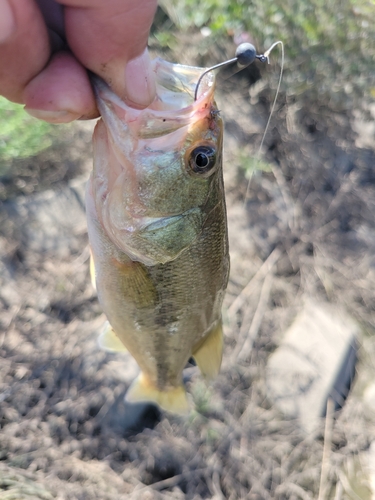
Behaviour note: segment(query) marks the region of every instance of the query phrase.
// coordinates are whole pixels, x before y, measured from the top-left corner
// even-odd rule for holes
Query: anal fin
[[[141,373],[134,381],[128,390],[126,396],[126,401],[135,403],[136,402],[150,402],[169,412],[181,415],[186,415],[189,411],[189,405],[184,387],[183,386],[173,387],[163,391],[159,390],[147,377],[144,373]]]
[[[194,349],[192,354],[203,376],[209,379],[211,379],[218,375],[221,366],[223,347],[223,338],[222,323],[221,319],[211,330],[206,336]]]
[[[104,326],[102,331],[98,338],[98,343],[100,348],[106,351],[111,352],[127,352],[127,350],[123,343],[120,340],[112,328],[108,321],[107,321]]]

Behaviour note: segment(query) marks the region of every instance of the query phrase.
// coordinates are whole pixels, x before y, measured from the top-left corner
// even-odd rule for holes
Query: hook
[[[253,63],[256,58],[261,62],[265,62],[269,60],[267,55],[257,55],[255,47],[249,43],[241,43],[237,48],[235,53],[235,57],[231,59],[213,66],[205,70],[200,76],[196,85],[194,97],[194,101],[196,101],[198,97],[198,92],[199,86],[204,76],[208,73],[212,71],[236,62],[244,68],[248,66]]]

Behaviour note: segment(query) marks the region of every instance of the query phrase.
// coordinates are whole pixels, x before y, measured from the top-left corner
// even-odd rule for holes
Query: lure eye
[[[201,145],[191,151],[189,161],[190,166],[193,171],[198,174],[206,174],[211,171],[215,167],[216,161],[216,150],[214,147],[207,145]]]

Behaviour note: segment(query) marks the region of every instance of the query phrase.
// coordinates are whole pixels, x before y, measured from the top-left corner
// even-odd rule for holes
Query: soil
[[[73,177],[88,176],[91,159],[90,137],[92,125],[78,124],[67,141],[19,166],[15,177],[2,182],[0,213],[1,280],[0,297],[0,499],[118,500],[123,499],[313,499],[318,497],[323,447],[324,421],[319,432],[307,437],[296,424],[279,413],[268,400],[264,374],[268,356],[276,349],[281,337],[306,297],[327,301],[345,308],[364,328],[363,344],[369,357],[375,353],[375,174],[375,147],[366,139],[366,122],[353,113],[336,113],[326,107],[291,101],[281,95],[262,149],[262,170],[255,170],[248,187],[249,159],[256,157],[270,109],[270,96],[262,79],[248,89],[257,76],[246,72],[221,83],[217,99],[226,124],[225,149],[225,174],[231,254],[231,276],[224,307],[225,348],[222,372],[214,383],[206,387],[194,366],[187,368],[186,384],[195,408],[186,419],[164,414],[151,405],[125,407],[123,397],[136,369],[132,361],[120,354],[113,355],[99,351],[95,339],[104,319],[89,280],[87,234],[82,224],[83,208],[67,202],[66,226],[51,222],[40,232],[32,226],[36,211],[45,209],[59,197]],[[351,495],[342,471],[350,470],[374,438],[374,421],[359,392],[353,391],[335,418],[332,436],[332,452],[326,487],[334,498],[365,498]],[[49,244],[47,234],[54,230],[62,237]],[[39,206],[39,196],[54,188],[54,195],[48,195]],[[82,202],[82,190],[77,188],[74,196]]]

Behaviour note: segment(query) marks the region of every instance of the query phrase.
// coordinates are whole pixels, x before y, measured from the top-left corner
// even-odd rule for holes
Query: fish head
[[[194,93],[197,82],[204,69],[174,64],[155,58],[153,65],[156,81],[156,98],[148,108],[140,110],[129,107],[100,79],[94,77],[94,86],[98,105],[101,115],[94,134],[94,167],[90,191],[95,207],[97,216],[108,237],[134,260],[140,261],[148,265],[167,261],[174,258],[200,234],[206,213],[214,206],[222,174],[222,148],[223,126],[218,109],[214,101],[215,77],[213,73],[206,74],[200,84],[198,98],[194,101]],[[177,236],[178,242],[170,241]]]

